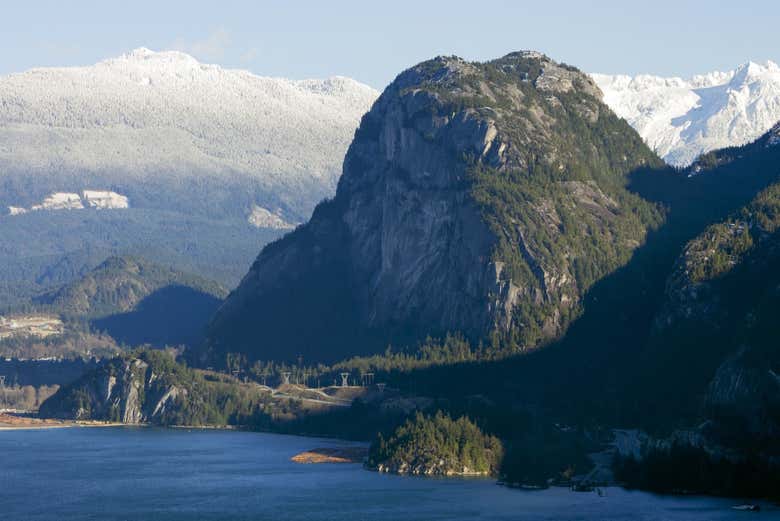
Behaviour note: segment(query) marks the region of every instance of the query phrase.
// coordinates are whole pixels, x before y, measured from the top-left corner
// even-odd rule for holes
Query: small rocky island
[[[433,416],[428,416],[418,413],[399,427],[387,438],[381,434],[370,447],[367,466],[378,471],[406,475],[439,476],[486,476],[498,474],[499,466],[503,453],[502,444],[496,437],[484,434],[472,421],[465,417],[454,420],[442,412],[438,412]]]

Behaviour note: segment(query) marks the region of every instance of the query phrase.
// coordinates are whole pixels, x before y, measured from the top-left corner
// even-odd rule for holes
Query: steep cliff
[[[127,356],[115,358],[71,384],[61,387],[59,391],[40,406],[40,416],[45,417],[103,420],[133,424],[150,422],[157,423],[171,423],[172,415],[181,408],[190,392],[191,382],[184,370],[163,353],[146,352],[139,356]]]
[[[535,52],[518,52],[487,63],[469,63],[455,57],[440,57],[420,64],[400,74],[365,115],[346,156],[336,197],[317,206],[310,222],[265,249],[214,318],[200,360],[223,363],[226,352],[244,352],[252,359],[291,359],[300,353],[309,360],[333,360],[352,354],[374,352],[392,344],[410,345],[429,334],[459,331],[476,341],[498,335],[512,351],[528,349],[560,334],[579,311],[580,298],[595,281],[627,261],[661,217],[655,207],[625,189],[630,172],[661,164],[638,135],[600,101],[601,93],[588,76]]]

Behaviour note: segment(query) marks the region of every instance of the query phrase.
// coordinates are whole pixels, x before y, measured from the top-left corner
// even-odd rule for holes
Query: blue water
[[[767,503],[759,514],[732,511],[735,500],[697,497],[670,497],[610,488],[604,498],[591,493],[574,493],[562,488],[533,492],[497,487],[492,480],[453,480],[397,477],[368,472],[356,464],[299,465],[288,461],[295,453],[318,447],[345,445],[337,441],[245,432],[135,428],[72,428],[47,430],[0,431],[0,519],[9,521],[68,520],[336,520],[341,521],[430,520],[725,520],[749,518],[780,519],[780,511]]]

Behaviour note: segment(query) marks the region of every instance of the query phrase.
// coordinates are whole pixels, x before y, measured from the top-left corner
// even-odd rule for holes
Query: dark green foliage
[[[84,356],[89,353],[95,356],[107,355],[107,347],[116,353],[116,345],[106,346],[107,342],[122,345],[135,346],[148,344],[157,347],[181,345],[194,345],[199,342],[204,327],[228,291],[219,284],[201,277],[156,264],[138,257],[110,257],[91,270],[66,285],[34,297],[26,305],[13,307],[13,313],[41,313],[57,315],[66,323],[64,335],[54,336],[43,341],[27,338],[0,342],[0,352],[12,356],[32,357],[39,356]],[[94,343],[94,348],[78,349],[86,343]]]
[[[438,412],[431,417],[418,412],[415,416],[400,426],[386,439],[381,433],[377,440],[372,443],[367,464],[375,469],[380,466],[389,467],[393,472],[433,475],[468,474],[496,474],[503,456],[503,446],[497,438],[485,434],[471,421],[465,417],[454,420],[442,412]]]
[[[505,443],[506,455],[501,464],[501,478],[507,482],[540,487],[546,487],[553,483],[566,485],[574,475],[585,475],[593,466],[592,462],[588,459],[587,454],[598,450],[598,446],[579,432],[565,432],[553,426],[548,426],[543,429],[532,430],[524,436]]]
[[[53,291],[34,297],[33,302],[40,310],[57,313],[66,317],[74,317],[96,319],[131,310],[145,298],[157,291],[171,287],[186,287],[205,295],[210,295],[217,299],[225,298],[227,290],[217,283],[192,274],[182,272],[169,267],[155,264],[139,257],[115,256],[105,260],[97,267],[73,282]]]
[[[178,270],[198,274],[230,288],[238,282],[255,256],[259,247],[281,235],[278,230],[256,229],[246,223],[245,219],[220,219],[184,215],[180,213],[140,208],[131,208],[126,210],[107,212],[34,212],[12,217],[0,216],[0,308],[17,307],[26,303],[35,295],[56,289],[77,279],[98,266],[108,257],[114,255],[140,256],[160,265],[173,266]]]
[[[659,312],[657,326],[648,337],[649,347],[643,355],[641,376],[629,384],[637,408],[643,411],[640,419],[646,427],[664,425],[667,429],[681,422],[671,418],[701,418],[705,412],[703,405],[708,385],[721,365],[741,349],[748,349],[748,356],[761,361],[766,370],[780,370],[780,353],[777,349],[777,311],[780,307],[780,299],[776,289],[780,283],[780,235],[778,231],[780,203],[780,184],[775,184],[760,193],[748,204],[722,222],[710,226],[701,234],[687,244],[667,285],[667,298]],[[659,371],[664,373],[664,385],[660,388],[653,384]],[[780,417],[767,423],[780,425]],[[741,437],[757,441],[755,435]]]
[[[632,488],[638,488],[663,493],[686,494],[711,494],[742,497],[780,498],[780,474],[762,455],[755,453],[738,462],[711,455],[702,449],[676,444],[668,448],[656,448],[643,455],[643,460],[641,464],[631,457],[617,458],[615,464],[616,478]]]
[[[714,279],[723,275],[742,262],[744,257],[764,238],[774,233],[780,226],[780,184],[775,184],[758,194],[751,203],[723,222],[711,225],[698,237],[687,245],[683,253],[684,270],[690,285]]]

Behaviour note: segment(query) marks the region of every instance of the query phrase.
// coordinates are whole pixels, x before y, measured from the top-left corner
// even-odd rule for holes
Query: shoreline
[[[41,430],[80,427],[109,427],[122,426],[126,424],[115,422],[107,422],[91,420],[71,420],[45,419],[28,416],[24,416],[6,412],[0,412],[0,431],[33,430]]]
[[[104,423],[100,422],[95,423],[91,422],[69,422],[53,423],[43,423],[39,424],[35,423],[20,424],[16,425],[4,424],[0,424],[0,431],[36,430],[64,429],[67,428],[90,428],[113,427],[125,427],[131,425],[120,423],[116,423],[108,422]],[[143,425],[132,425],[135,426],[145,426]]]
[[[9,415],[0,412],[0,431],[46,430],[68,428],[135,427],[155,427],[149,423],[132,424],[87,420],[78,421],[70,420],[57,420],[20,417],[14,419],[23,421],[18,424],[12,425],[3,422]],[[288,461],[300,465],[317,465],[325,463],[343,464],[347,463],[356,464],[364,463],[363,459],[368,450],[368,446],[343,446],[341,447],[322,447],[305,450],[290,457]],[[614,488],[629,491],[635,490],[664,497],[703,497],[715,499],[729,499],[746,503],[758,503],[762,505],[775,505],[774,499],[759,497],[744,497],[702,493],[685,494],[673,493],[663,493],[647,489],[633,489],[620,482],[608,482],[597,487],[607,491]],[[319,437],[310,435],[246,429],[235,426],[199,426],[172,425],[159,427],[166,429],[221,430],[226,430],[306,438]],[[401,477],[414,477],[426,479],[488,479],[492,476],[476,475],[432,476],[382,472],[375,468],[362,467],[366,471]],[[520,491],[538,492],[544,490],[569,488],[571,485],[553,484],[547,487],[530,486],[517,483],[507,483],[497,479],[496,485]],[[329,437],[323,439],[350,443],[354,440]],[[595,491],[572,491],[576,494],[595,492]]]

